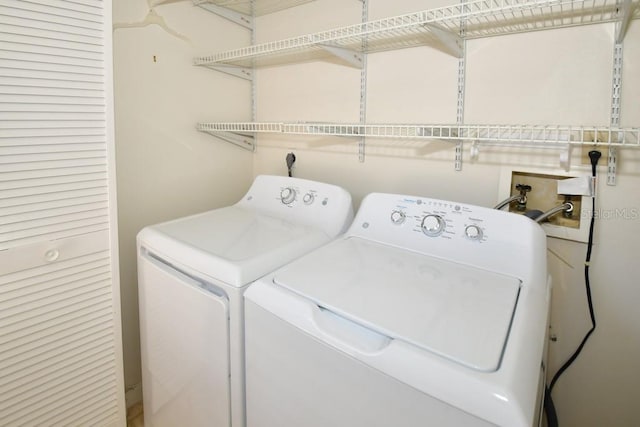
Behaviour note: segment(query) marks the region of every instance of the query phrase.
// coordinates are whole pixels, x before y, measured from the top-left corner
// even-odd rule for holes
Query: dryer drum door
[[[193,278],[165,263],[160,259],[141,249],[138,258],[141,346],[145,423],[155,426],[175,426],[179,425],[198,426],[228,426],[230,422],[229,381],[229,348],[228,299],[211,285]]]

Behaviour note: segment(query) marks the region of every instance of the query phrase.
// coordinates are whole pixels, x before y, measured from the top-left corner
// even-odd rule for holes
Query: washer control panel
[[[348,239],[358,238],[420,254],[518,277],[532,277],[537,274],[542,278],[541,283],[545,284],[546,270],[546,236],[539,224],[524,216],[494,209],[451,201],[393,194],[371,193],[363,199],[352,225],[344,236]]]
[[[404,198],[392,206],[387,207],[389,223],[396,227],[403,226],[420,233],[426,238],[442,238],[447,239],[460,238],[466,241],[481,243],[486,242],[491,233],[487,229],[487,225],[482,216],[478,214],[477,207],[457,203],[431,199],[415,198]]]

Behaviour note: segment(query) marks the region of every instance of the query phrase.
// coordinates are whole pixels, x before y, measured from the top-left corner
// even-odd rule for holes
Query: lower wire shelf
[[[414,124],[364,124],[299,122],[295,123],[271,122],[229,122],[225,123],[198,123],[197,130],[217,136],[224,134],[234,134],[241,138],[252,141],[257,133],[276,133],[296,135],[321,135],[360,138],[364,137],[394,139],[403,139],[407,138],[458,142],[462,141],[475,142],[501,143],[514,146],[524,145],[529,147],[533,145],[577,145],[606,146],[628,148],[640,148],[640,128],[619,128],[603,126],[522,125],[436,125]]]

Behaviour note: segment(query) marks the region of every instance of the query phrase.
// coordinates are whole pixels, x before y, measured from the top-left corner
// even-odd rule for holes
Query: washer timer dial
[[[423,219],[421,224],[421,228],[424,234],[431,237],[436,237],[442,234],[446,226],[444,219],[440,216],[435,214],[427,214]]]

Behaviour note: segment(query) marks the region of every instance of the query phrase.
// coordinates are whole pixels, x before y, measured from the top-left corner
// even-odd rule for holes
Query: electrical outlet
[[[550,217],[545,221],[541,225],[548,236],[583,242],[588,240],[588,216],[583,211],[583,206],[591,206],[586,202],[590,197],[575,195],[568,195],[558,194],[558,181],[569,178],[588,176],[587,168],[582,168],[584,172],[570,174],[564,171],[532,170],[520,170],[503,168],[500,181],[499,200],[504,200],[513,195],[520,194],[516,187],[518,184],[531,186],[531,190],[527,194],[526,208],[522,210],[515,201],[503,209],[518,214],[536,210],[544,213],[569,201],[574,205],[572,215],[564,215],[562,211]]]

